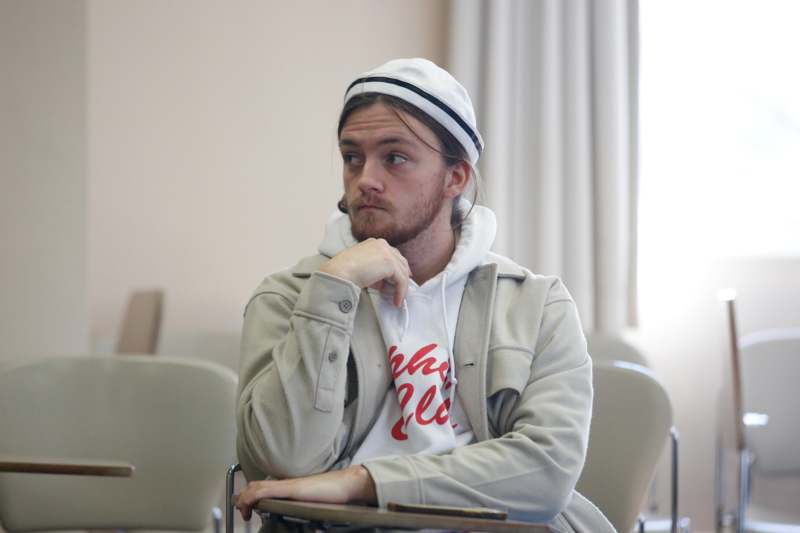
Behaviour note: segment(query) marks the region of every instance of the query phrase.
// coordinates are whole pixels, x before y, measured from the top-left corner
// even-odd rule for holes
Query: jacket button
[[[328,354],[328,358],[329,362],[333,363],[338,358],[338,354],[335,352],[331,352]]]
[[[346,299],[341,301],[338,304],[339,310],[343,313],[348,313],[352,310],[353,306],[352,300]]]

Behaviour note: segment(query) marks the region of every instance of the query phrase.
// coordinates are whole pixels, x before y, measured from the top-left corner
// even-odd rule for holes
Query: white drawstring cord
[[[445,339],[448,356],[448,362],[450,373],[451,386],[449,392],[449,402],[448,416],[452,413],[454,407],[455,395],[455,390],[457,382],[455,371],[453,352],[450,345],[450,337],[446,303],[446,293],[448,272],[444,271],[441,283],[442,313],[443,317],[443,321],[445,328]]]
[[[399,342],[402,342],[405,334],[408,330],[410,318],[410,314],[409,312],[406,298],[404,298],[402,302],[403,318],[404,316],[403,325],[400,336]]]
[[[446,293],[448,272],[444,271],[442,277],[441,284],[442,316],[444,327],[445,347],[448,354],[448,364],[450,375],[451,386],[448,392],[449,404],[448,414],[452,413],[454,408],[455,394],[455,390],[457,382],[453,352],[450,342],[449,323],[446,302]],[[410,319],[410,314],[407,302],[407,298],[404,298],[402,303],[403,319],[403,324],[398,342],[401,344],[409,327]]]

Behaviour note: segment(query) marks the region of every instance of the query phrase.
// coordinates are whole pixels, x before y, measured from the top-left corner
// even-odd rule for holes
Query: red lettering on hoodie
[[[433,357],[424,357],[437,348],[437,344],[433,343],[422,347],[414,354],[406,365],[402,366],[405,359],[405,355],[399,352],[395,353],[398,347],[394,345],[390,347],[388,355],[392,369],[392,377],[396,378],[405,371],[411,376],[421,369],[423,375],[429,375],[438,371],[443,384],[445,381],[449,365],[445,360],[440,366],[434,366],[437,360]]]
[[[438,346],[434,344],[428,344],[419,349],[404,366],[405,355],[397,351],[397,346],[391,346],[388,353],[393,379],[404,373],[412,375],[419,371],[424,375],[438,373],[445,390],[449,389],[453,384],[446,380],[449,364],[446,360],[437,366],[435,356],[426,357]],[[394,439],[402,441],[408,439],[406,428],[412,420],[421,426],[433,424],[444,425],[449,422],[450,398],[444,399],[436,408],[432,417],[426,419],[425,414],[432,405],[437,395],[437,385],[433,384],[425,391],[411,413],[407,415],[401,414],[400,418],[394,423],[391,429],[391,434]],[[408,382],[398,385],[397,392],[401,410],[405,413],[405,408],[414,396],[415,389],[413,384]]]
[[[391,428],[391,434],[394,439],[400,441],[408,440],[408,436],[404,429],[412,415],[410,414],[405,419],[401,416]]]

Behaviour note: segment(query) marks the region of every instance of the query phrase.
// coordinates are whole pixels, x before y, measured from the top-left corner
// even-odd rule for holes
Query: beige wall
[[[377,2],[371,1],[324,2],[246,1],[224,2],[205,0],[193,2],[129,1],[89,1],[89,63],[90,277],[91,333],[94,345],[101,350],[112,347],[127,295],[134,287],[165,287],[166,305],[160,353],[202,356],[236,365],[241,314],[250,293],[267,273],[289,266],[300,257],[314,252],[325,222],[340,194],[340,167],[335,154],[335,123],[346,84],[357,74],[396,56],[423,56],[442,62],[446,40],[444,1]]]
[[[82,1],[3,0],[0,4],[0,63],[3,75],[0,84],[0,337],[0,364],[37,355],[85,351],[88,345],[86,200],[85,29],[85,7]]]

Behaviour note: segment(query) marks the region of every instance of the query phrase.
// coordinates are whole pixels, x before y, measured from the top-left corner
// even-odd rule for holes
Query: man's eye
[[[360,159],[357,154],[349,153],[343,153],[342,158],[345,165],[356,165],[360,164]]]
[[[408,159],[404,156],[400,154],[398,154],[392,153],[394,154],[389,154],[387,157],[387,162],[393,165],[398,165],[403,163],[407,161]]]

